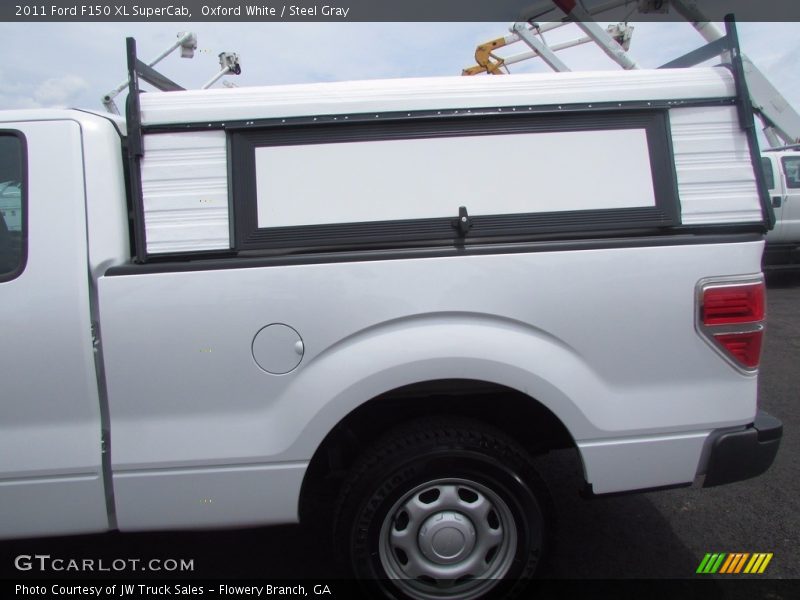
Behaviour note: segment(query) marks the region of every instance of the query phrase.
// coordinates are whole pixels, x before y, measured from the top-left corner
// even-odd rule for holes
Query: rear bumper
[[[781,421],[765,412],[759,411],[753,423],[742,430],[721,432],[716,436],[712,433],[712,439],[703,487],[710,487],[747,479],[757,476],[765,472],[773,462],[779,448],[783,427]]]

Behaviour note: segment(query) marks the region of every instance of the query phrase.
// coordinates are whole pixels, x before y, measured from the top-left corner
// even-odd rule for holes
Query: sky
[[[139,57],[148,62],[171,44],[179,32],[194,31],[198,37],[198,49],[193,59],[181,59],[176,52],[159,64],[158,69],[186,88],[198,88],[219,70],[218,53],[225,51],[239,53],[243,74],[224,78],[240,86],[383,78],[456,75],[472,64],[475,45],[507,34],[510,23],[138,23],[0,23],[0,108],[71,107],[101,109],[100,97],[126,78],[125,37],[136,37]],[[800,23],[738,23],[742,50],[767,76],[795,109],[800,110]],[[634,23],[631,53],[642,67],[656,67],[705,43],[689,23]],[[596,46],[583,46],[558,53],[573,70],[619,69]],[[549,43],[582,37],[574,24],[544,35]],[[541,60],[535,59],[510,67],[513,73],[549,71]],[[509,48],[508,55],[527,50],[521,42]]]

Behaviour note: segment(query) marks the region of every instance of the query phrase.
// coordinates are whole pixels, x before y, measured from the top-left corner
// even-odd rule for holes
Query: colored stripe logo
[[[696,571],[697,574],[763,574],[772,558],[774,553],[706,553],[704,557]]]

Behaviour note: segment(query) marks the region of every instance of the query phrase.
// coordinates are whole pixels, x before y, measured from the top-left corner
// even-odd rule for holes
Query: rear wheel
[[[544,553],[549,529],[545,508],[549,502],[547,493],[523,449],[502,433],[475,421],[439,418],[412,422],[381,440],[357,463],[343,488],[338,510],[336,537],[353,573],[368,586],[371,596],[380,591],[384,596],[420,600],[455,598],[462,600],[508,597],[525,585],[524,580],[533,575]]]

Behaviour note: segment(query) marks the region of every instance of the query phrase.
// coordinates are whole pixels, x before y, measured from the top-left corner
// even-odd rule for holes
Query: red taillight
[[[711,287],[704,289],[702,309],[702,321],[704,325],[722,325],[760,321],[764,319],[764,283],[754,283],[749,285],[738,286]]]
[[[748,333],[728,334],[721,334],[713,336],[727,351],[732,356],[742,365],[749,369],[756,369],[759,365],[763,335],[763,329],[761,330]]]
[[[733,364],[747,371],[755,371],[759,365],[764,329],[765,307],[765,289],[763,278],[743,280],[704,280],[700,285],[698,320],[698,329],[705,338]]]

